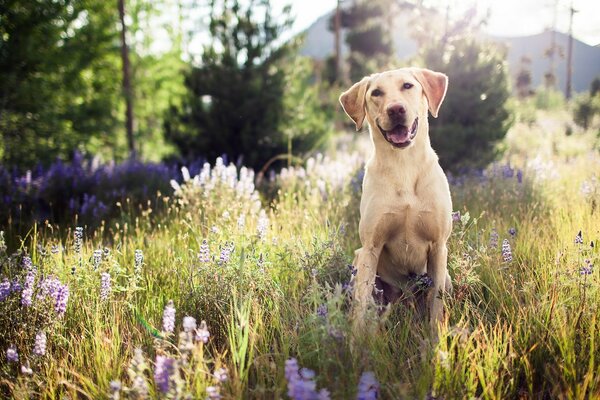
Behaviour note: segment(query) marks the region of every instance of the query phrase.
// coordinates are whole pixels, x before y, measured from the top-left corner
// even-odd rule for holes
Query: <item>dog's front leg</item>
[[[432,331],[436,336],[438,325],[443,319],[443,304],[442,297],[443,293],[446,289],[451,290],[451,286],[447,288],[448,284],[446,282],[449,277],[447,271],[447,259],[448,251],[445,243],[440,244],[436,244],[430,251],[428,255],[427,272],[433,283],[428,294],[429,316]]]
[[[362,246],[364,247],[356,251],[355,255],[354,266],[358,271],[354,279],[354,300],[352,318],[353,330],[355,334],[365,334],[367,312],[370,305],[374,304],[373,296],[378,262],[382,247],[368,246]]]

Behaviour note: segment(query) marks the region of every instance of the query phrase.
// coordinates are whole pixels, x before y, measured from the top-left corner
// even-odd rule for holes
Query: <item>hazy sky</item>
[[[476,1],[479,11],[484,14],[487,9],[491,9],[491,15],[486,31],[491,34],[502,36],[516,36],[536,34],[551,26],[553,19],[553,5],[556,0],[480,0]],[[558,8],[557,27],[559,31],[568,33],[569,15],[569,7],[571,3],[579,12],[575,14],[573,31],[576,38],[590,45],[600,45],[600,0],[558,0]],[[296,17],[295,30],[300,31],[307,27],[319,17],[335,7],[337,0],[272,0],[272,4],[276,6],[291,3]],[[459,10],[467,8],[474,4],[475,0],[424,0],[427,5],[439,5],[444,11],[449,1],[453,10]]]

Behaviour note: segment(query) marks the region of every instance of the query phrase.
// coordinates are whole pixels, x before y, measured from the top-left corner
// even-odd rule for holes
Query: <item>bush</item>
[[[504,51],[496,45],[463,38],[454,41],[443,50],[436,46],[425,49],[423,59],[428,68],[448,74],[449,85],[447,94],[437,119],[430,119],[430,135],[433,146],[439,156],[442,167],[454,171],[466,167],[482,167],[494,160],[498,155],[496,144],[504,138],[512,122],[508,108],[509,90],[507,69]]]
[[[545,87],[541,87],[536,91],[535,100],[535,104],[538,109],[549,110],[564,109],[566,106],[565,98],[562,92],[556,89],[552,88]]]
[[[0,209],[0,224],[6,224],[10,219],[25,222],[32,220],[43,221],[47,220],[52,223],[71,221],[76,215],[80,223],[98,226],[102,221],[117,215],[120,210],[116,203],[137,205],[144,203],[159,191],[164,194],[171,192],[169,181],[177,175],[176,167],[163,164],[145,163],[133,159],[119,164],[98,165],[97,161],[87,160],[80,154],[76,154],[72,163],[68,164],[58,160],[46,169],[39,167],[24,174],[9,170],[0,165],[0,201],[3,205]]]

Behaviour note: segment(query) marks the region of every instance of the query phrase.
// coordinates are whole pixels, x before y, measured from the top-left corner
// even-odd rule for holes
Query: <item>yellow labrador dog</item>
[[[433,283],[426,297],[431,325],[434,330],[443,316],[442,291],[451,289],[451,281],[447,271],[447,243],[452,227],[452,205],[447,179],[438,162],[438,158],[431,146],[428,131],[428,110],[435,118],[445,96],[448,80],[446,75],[426,69],[414,68],[402,68],[365,77],[341,95],[340,101],[345,111],[359,130],[367,119],[374,150],[366,165],[360,209],[359,233],[362,247],[356,251],[354,265],[357,269],[354,285],[354,308],[353,315],[355,331],[361,331],[365,323],[364,319],[367,308],[373,300],[376,279],[387,301],[395,300],[411,276],[429,275]]]

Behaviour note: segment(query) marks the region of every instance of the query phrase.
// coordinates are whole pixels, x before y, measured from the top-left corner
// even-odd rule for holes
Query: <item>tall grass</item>
[[[9,248],[0,244],[1,282],[23,283],[29,269],[22,262],[28,256],[37,268],[32,306],[22,305],[22,290],[8,290],[0,303],[0,350],[17,349],[19,361],[11,361],[3,354],[0,362],[1,396],[21,398],[204,398],[209,397],[271,399],[288,397],[285,361],[294,357],[300,366],[315,370],[314,386],[327,389],[335,399],[355,398],[362,373],[372,371],[379,383],[380,398],[588,399],[600,397],[599,304],[598,246],[600,219],[597,208],[599,154],[582,151],[565,156],[559,152],[533,164],[509,137],[509,157],[515,168],[497,164],[482,173],[459,179],[452,186],[454,209],[461,212],[450,241],[449,267],[456,288],[445,300],[447,313],[436,344],[430,340],[424,318],[410,301],[395,304],[371,322],[380,328],[358,342],[350,333],[348,315],[351,295],[352,253],[359,244],[357,234],[360,170],[360,156],[312,159],[306,168],[287,169],[270,181],[271,201],[262,202],[251,172],[217,164],[175,188],[174,196],[157,195],[143,213],[123,204],[121,217],[92,231],[85,228],[80,252],[76,252],[74,228],[40,224],[20,238],[10,226],[3,227]],[[65,314],[58,315],[50,298],[38,298],[42,278],[53,275],[71,290]],[[194,318],[198,328],[204,320],[210,335],[206,343],[183,323],[186,315]],[[176,315],[173,333],[163,325],[163,311],[172,299]],[[44,356],[32,353],[37,332],[47,333],[47,348]],[[106,300],[101,299],[101,273],[110,273],[111,289]],[[507,238],[513,258],[504,262],[500,245]],[[514,128],[544,137],[543,126]],[[587,137],[566,137],[570,149]],[[160,384],[166,376],[167,391]]]

